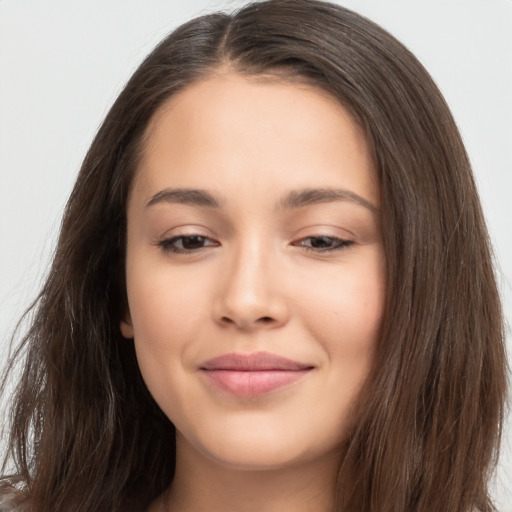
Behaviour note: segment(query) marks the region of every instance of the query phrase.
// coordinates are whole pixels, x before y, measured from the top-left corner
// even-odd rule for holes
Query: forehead
[[[146,130],[143,155],[134,185],[148,195],[168,185],[170,179],[175,186],[200,187],[240,182],[255,190],[266,184],[302,187],[321,186],[340,186],[347,187],[375,202],[378,196],[373,165],[363,131],[344,107],[333,97],[322,89],[301,83],[291,83],[275,76],[246,77],[232,72],[225,72],[211,75],[189,86],[168,100],[155,114]]]

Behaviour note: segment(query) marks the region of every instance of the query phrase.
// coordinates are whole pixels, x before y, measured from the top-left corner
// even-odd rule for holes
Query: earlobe
[[[124,318],[120,323],[120,329],[123,337],[130,339],[134,337],[133,328],[131,317],[129,313],[127,313]]]

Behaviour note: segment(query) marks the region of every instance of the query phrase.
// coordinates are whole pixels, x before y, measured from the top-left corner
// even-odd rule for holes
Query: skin
[[[176,476],[171,490],[149,508],[153,511],[327,511],[331,505],[340,449],[350,427],[354,401],[371,368],[381,322],[385,288],[384,259],[378,206],[379,192],[370,155],[363,133],[345,109],[326,93],[316,88],[271,77],[246,77],[223,68],[171,98],[155,115],[147,130],[145,152],[129,198],[126,273],[129,310],[120,327],[125,338],[134,338],[140,369],[150,392],[177,429]],[[266,352],[304,363],[312,368],[297,382],[254,397],[241,397],[215,387],[200,369],[203,362],[226,353],[245,353]],[[305,189],[342,189],[346,193],[301,205],[282,205],[284,196]],[[177,201],[161,192],[172,189],[199,189],[219,198],[219,207]],[[197,235],[205,238],[175,238]]]

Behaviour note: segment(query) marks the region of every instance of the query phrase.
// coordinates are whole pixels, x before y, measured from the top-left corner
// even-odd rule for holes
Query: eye
[[[314,236],[306,237],[292,244],[305,248],[307,250],[317,252],[328,252],[346,249],[354,243],[353,241],[341,239],[336,237],[320,235],[322,236]]]
[[[218,246],[218,243],[205,236],[192,234],[194,235],[179,235],[162,241],[158,243],[164,252],[181,253],[190,253],[199,251],[210,246]]]

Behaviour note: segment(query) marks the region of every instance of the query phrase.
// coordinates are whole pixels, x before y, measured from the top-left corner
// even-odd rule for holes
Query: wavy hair
[[[493,511],[486,485],[497,455],[504,409],[506,372],[503,325],[488,236],[466,152],[450,111],[432,79],[414,56],[392,36],[371,21],[337,5],[313,0],[270,0],[250,4],[232,14],[216,13],[199,17],[177,28],[144,60],[110,109],[86,156],[66,208],[50,272],[40,294],[28,313],[32,320],[9,366],[22,359],[23,369],[11,402],[9,447],[1,481],[4,495],[10,489],[19,510],[38,512],[141,511],[172,482],[175,458],[174,427],[152,399],[141,378],[132,342],[122,338],[118,325],[126,306],[124,270],[127,197],[144,145],[144,133],[153,115],[169,97],[224,65],[243,75],[276,74],[286,80],[307,82],[332,93],[362,127],[373,156],[380,188],[388,286],[382,334],[377,349],[376,364],[362,390],[339,473],[335,510],[372,512]]]

